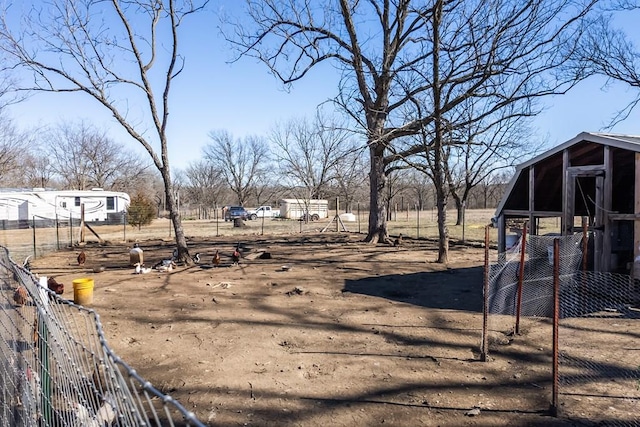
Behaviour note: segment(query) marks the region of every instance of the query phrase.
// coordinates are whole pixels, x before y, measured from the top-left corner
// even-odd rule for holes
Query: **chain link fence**
[[[492,352],[501,352],[502,346],[519,344],[526,341],[531,349],[543,350],[545,360],[549,361],[549,381],[552,385],[549,400],[551,412],[566,418],[615,426],[640,426],[640,287],[629,275],[587,271],[587,235],[577,234],[569,236],[527,236],[525,228],[518,242],[508,252],[491,255],[487,249],[485,265],[484,318],[481,351],[483,360],[489,360]],[[549,393],[543,388],[539,388],[539,393]]]
[[[40,426],[73,427],[134,426],[205,426],[194,415],[169,396],[161,393],[112,352],[105,340],[99,317],[94,311],[60,298],[48,288],[45,278],[37,279],[27,270],[15,264],[5,248],[0,248],[0,427]]]
[[[633,305],[637,297],[637,284],[627,275],[587,271],[575,273],[560,294],[560,313],[558,317],[558,398],[554,405],[563,416],[598,420],[602,425],[621,426],[640,426],[640,310]]]

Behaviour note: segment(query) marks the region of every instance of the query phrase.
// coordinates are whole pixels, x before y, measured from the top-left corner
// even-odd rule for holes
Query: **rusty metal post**
[[[588,226],[587,217],[583,216],[582,219],[582,230],[583,234],[582,241],[582,272],[587,271],[588,257]]]
[[[521,240],[520,257],[518,280],[517,296],[516,307],[516,314],[515,335],[520,333],[521,301],[522,303],[522,293],[524,277],[524,267],[526,250],[527,234],[528,221],[523,224]]]
[[[553,254],[553,338],[552,361],[552,399],[550,411],[553,417],[558,417],[559,371],[559,359],[558,336],[559,328],[560,306],[560,291],[559,268],[560,257],[559,256],[559,239],[554,239]]]
[[[489,279],[489,225],[485,226],[484,250],[484,263],[483,298],[483,320],[482,337],[481,360],[485,362],[488,361],[488,301]]]

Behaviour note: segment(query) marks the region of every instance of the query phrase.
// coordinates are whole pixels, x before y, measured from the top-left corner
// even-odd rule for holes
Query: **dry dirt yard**
[[[87,245],[87,266],[77,267],[77,250],[62,251],[33,261],[33,270],[41,275],[49,275],[66,284],[64,298],[73,298],[72,279],[91,276],[95,281],[93,309],[100,315],[108,342],[115,352],[160,390],[175,397],[205,423],[214,426],[385,426],[527,426],[574,425],[545,415],[550,402],[549,336],[543,346],[514,342],[493,354],[490,362],[479,362],[482,316],[483,249],[460,245],[452,245],[449,266],[435,264],[436,250],[434,241],[405,239],[402,247],[362,244],[362,235],[341,233],[240,237],[245,254],[239,266],[232,266],[230,256],[236,237],[189,238],[190,251],[201,253],[201,265],[181,266],[169,273],[134,274],[128,255],[131,244]],[[147,267],[171,255],[173,243],[167,240],[140,241]],[[222,251],[222,262],[219,268],[210,268],[214,250]],[[107,268],[100,274],[91,273],[97,265]],[[272,259],[257,257],[267,251]]]

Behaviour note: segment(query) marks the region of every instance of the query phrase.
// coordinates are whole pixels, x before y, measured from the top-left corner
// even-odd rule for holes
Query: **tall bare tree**
[[[625,120],[640,103],[640,48],[637,44],[637,37],[616,25],[616,17],[625,14],[629,17],[637,16],[640,11],[640,4],[634,0],[618,0],[611,9],[600,14],[592,20],[587,32],[580,38],[578,48],[569,52],[574,60],[570,65],[574,69],[586,75],[598,74],[607,78],[609,82],[614,81],[620,82],[638,90],[632,100],[618,110],[607,127],[611,128],[621,121]]]
[[[18,129],[11,118],[4,112],[0,108],[0,180],[5,183],[5,187],[10,181],[15,182],[16,177],[12,177],[12,172],[18,169],[19,160],[28,148],[30,142],[27,134]]]
[[[333,176],[337,194],[344,203],[344,207],[347,212],[352,212],[354,206],[354,202],[365,199],[366,195],[368,165],[366,155],[363,148],[357,147],[353,141],[353,149],[348,150],[341,158],[339,162],[334,168]]]
[[[128,183],[140,181],[150,166],[136,155],[118,143],[109,138],[106,131],[84,121],[64,122],[42,133],[40,144],[41,148],[40,155],[48,158],[52,169],[62,184],[67,188],[85,190],[94,187],[105,188],[113,190],[123,190],[128,187]]]
[[[20,90],[64,93],[73,92],[85,94],[103,106],[136,142],[141,144],[150,156],[162,177],[167,205],[174,227],[179,258],[190,264],[187,244],[175,199],[170,168],[167,129],[169,122],[170,95],[173,82],[183,70],[184,60],[179,48],[179,31],[188,16],[203,9],[209,0],[198,1],[188,0],[136,1],[51,0],[34,5],[21,20],[4,13],[0,22],[0,48],[8,60],[3,66],[21,70],[25,77],[18,85]],[[139,116],[128,107],[134,103],[144,113]]]
[[[46,155],[41,155],[46,151],[33,148],[38,145],[34,142],[25,152],[21,158],[20,163],[20,168],[15,170],[16,171],[15,178],[14,182],[18,182],[20,187],[62,188],[60,183],[56,180],[50,157]],[[17,173],[20,177],[16,176]]]
[[[202,206],[206,216],[210,216],[210,210],[221,204],[222,197],[225,194],[226,186],[220,184],[224,183],[223,172],[205,160],[201,160],[196,162],[189,164],[185,171],[185,174],[188,180],[188,186],[191,197],[195,202]]]
[[[242,139],[235,139],[231,133],[223,130],[209,132],[212,142],[205,146],[203,150],[205,160],[209,162],[216,169],[221,171],[226,183],[237,198],[237,202],[242,206],[247,202],[259,176],[263,173],[268,159],[268,142],[264,138],[256,136],[249,136]]]
[[[520,105],[515,102],[487,116],[484,115],[486,101],[478,98],[470,98],[457,109],[458,116],[449,122],[458,123],[457,129],[451,129],[448,135],[449,139],[443,148],[442,168],[448,193],[454,200],[457,212],[456,226],[462,223],[463,209],[473,188],[483,182],[489,177],[505,169],[512,168],[523,159],[531,157],[540,152],[546,141],[536,141],[530,127],[531,119],[525,112],[532,110],[528,105]],[[419,167],[433,180],[433,164],[426,167]],[[427,150],[416,158],[432,155],[433,150]],[[482,119],[474,120],[475,115],[481,115]]]
[[[367,137],[370,160],[370,213],[367,241],[388,240],[384,199],[386,182],[385,168],[393,161],[416,153],[423,148],[417,146],[406,152],[395,150],[396,139],[426,130],[439,158],[448,126],[444,122],[448,112],[470,97],[485,97],[492,93],[496,108],[522,98],[564,92],[576,81],[573,76],[559,82],[551,72],[567,59],[559,53],[558,45],[575,42],[581,31],[580,20],[591,11],[597,0],[546,0],[522,3],[494,0],[462,1],[373,0],[363,1],[335,0],[322,3],[303,0],[246,0],[248,12],[254,24],[250,27],[243,19],[228,36],[242,54],[257,57],[286,85],[299,80],[319,64],[332,60],[342,73],[337,101],[358,124]],[[442,233],[439,261],[447,262],[446,211],[446,190],[438,194],[439,228]],[[407,115],[412,98],[424,104],[419,114]],[[444,179],[438,172],[438,179],[444,189]]]
[[[270,139],[274,147],[273,156],[283,183],[292,191],[299,191],[304,199],[315,199],[327,197],[328,185],[333,181],[337,169],[348,149],[346,145],[349,135],[344,131],[318,116],[313,122],[303,118],[294,118],[274,126],[270,134]]]

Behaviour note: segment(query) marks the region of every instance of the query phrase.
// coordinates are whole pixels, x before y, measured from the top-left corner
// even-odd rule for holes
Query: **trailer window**
[[[80,201],[80,197],[75,197],[75,206],[79,207],[81,205]]]
[[[107,210],[115,210],[115,198],[113,197],[107,197],[106,200],[106,206]]]

